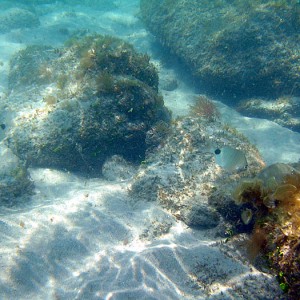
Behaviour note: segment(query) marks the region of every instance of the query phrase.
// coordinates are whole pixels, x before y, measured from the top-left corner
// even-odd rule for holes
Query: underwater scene
[[[289,300],[300,299],[300,0],[291,0],[0,0],[0,299],[61,300],[69,299],[128,300],[227,300],[232,299]]]

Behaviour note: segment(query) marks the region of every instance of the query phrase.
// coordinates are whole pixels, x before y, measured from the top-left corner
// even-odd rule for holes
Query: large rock
[[[300,97],[284,96],[286,97],[280,97],[274,100],[269,100],[262,98],[256,98],[246,99],[237,105],[237,110],[243,114],[249,117],[265,118],[266,119],[271,120],[282,126],[298,132],[300,132]]]
[[[101,173],[101,167],[106,158],[116,154],[122,156],[127,160],[135,162],[143,160],[146,150],[156,146],[160,143],[160,139],[150,139],[148,134],[156,128],[167,128],[170,119],[170,115],[163,102],[162,97],[158,95],[158,75],[148,56],[136,53],[132,46],[116,38],[97,35],[70,41],[66,47],[61,49],[33,46],[19,52],[11,62],[11,69],[9,77],[9,85],[12,91],[8,100],[11,110],[19,112],[14,121],[15,125],[8,134],[7,143],[14,153],[31,166],[53,167],[62,168],[74,171],[84,171]]]
[[[202,86],[217,94],[233,97],[265,96],[296,95],[300,94],[299,74],[300,62],[300,40],[299,36],[300,24],[300,6],[299,1],[253,1],[249,0],[239,1],[222,1],[174,0],[170,1],[152,0],[141,0],[141,17],[145,24],[164,46],[168,48],[188,65],[192,72],[200,81]]]
[[[146,157],[137,174],[132,181],[129,190],[134,199],[149,201],[156,201],[189,226],[201,229],[211,229],[217,226],[224,235],[226,230],[223,221],[227,219],[221,218],[215,207],[208,202],[210,195],[220,186],[227,184],[233,184],[238,178],[250,177],[261,169],[263,164],[257,150],[240,133],[216,120],[188,116],[180,120],[176,121],[169,136],[162,146]],[[229,146],[240,151],[245,154],[249,166],[245,169],[226,169],[217,164],[215,150],[225,146]],[[234,163],[240,158],[233,156],[229,159]]]

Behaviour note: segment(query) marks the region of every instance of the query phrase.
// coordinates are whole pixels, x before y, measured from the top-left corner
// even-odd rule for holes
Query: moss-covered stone
[[[284,96],[278,98],[274,100],[270,100],[263,98],[256,98],[246,99],[240,102],[237,107],[237,110],[243,114],[250,117],[256,117],[268,119],[273,121],[284,127],[288,128],[295,131],[300,132],[300,97]]]
[[[21,50],[14,55],[10,62],[10,70],[8,78],[8,85],[11,90],[22,90],[27,88],[32,85],[50,84],[53,80],[53,69],[52,62],[55,57],[57,57],[57,53],[55,53],[55,49],[51,47],[45,46],[32,45],[25,48],[26,49]]]
[[[15,120],[20,125],[12,128],[6,140],[13,151],[30,165],[34,166],[55,167],[78,171],[82,170],[98,174],[101,173],[101,167],[106,158],[116,154],[134,162],[143,160],[147,148],[158,145],[160,141],[146,140],[147,134],[157,124],[162,122],[169,127],[170,115],[163,102],[162,98],[158,93],[158,77],[156,69],[149,61],[149,56],[137,53],[132,46],[120,39],[108,36],[94,35],[80,39],[73,39],[67,42],[65,47],[60,49],[29,47],[17,54],[11,63],[10,86],[15,88],[20,92],[22,88],[23,99],[29,99],[28,107],[35,103],[34,107],[26,115]],[[40,66],[32,66],[32,62],[36,57],[49,72],[49,76],[41,77]],[[14,93],[10,96],[13,102]]]
[[[300,95],[299,73],[300,63],[299,31],[300,27],[300,6],[299,1],[271,0],[260,1],[242,0],[230,1],[220,0],[216,1],[178,0],[171,1],[147,0],[141,0],[141,13],[142,19],[163,45],[168,48],[184,61],[199,80],[202,86],[219,95],[242,98],[252,96],[265,96]]]
[[[218,120],[212,121],[201,116],[190,116],[175,121],[171,127],[170,133],[162,146],[147,156],[134,179],[129,190],[134,199],[144,199],[148,201],[157,201],[164,207],[173,213],[176,218],[181,220],[189,226],[204,229],[217,227],[222,222],[218,213],[219,209],[215,204],[213,209],[208,203],[210,196],[214,191],[215,187],[223,186],[242,177],[247,177],[261,169],[261,159],[256,149],[239,133],[225,126]],[[215,161],[215,152],[216,147],[223,145],[225,141],[233,147],[241,149],[247,156],[248,168],[243,170],[234,170],[228,171],[219,167]],[[220,206],[224,203],[216,196],[216,201]],[[224,222],[221,226],[224,233]],[[236,216],[241,216],[236,211]],[[232,212],[228,205],[228,211]]]

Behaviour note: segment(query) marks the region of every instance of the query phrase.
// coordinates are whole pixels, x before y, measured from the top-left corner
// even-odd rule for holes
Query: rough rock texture
[[[264,255],[275,274],[282,290],[287,293],[287,299],[299,299],[300,273],[299,257],[300,251],[299,245],[300,243],[300,222],[299,218],[300,210],[300,204],[299,200],[300,194],[300,163],[289,164],[278,163],[269,166],[265,168],[253,178],[247,178],[240,181],[234,189],[226,183],[220,184],[218,189],[210,196],[209,203],[213,205],[222,216],[232,224],[231,237],[239,231],[246,231],[251,232],[250,240],[247,245],[248,256],[254,261],[260,253]],[[237,211],[237,205],[240,212]]]
[[[144,157],[146,150],[158,145],[169,125],[170,115],[163,102],[162,97],[158,95],[158,75],[153,65],[149,63],[148,56],[136,53],[132,46],[119,39],[107,36],[96,35],[70,41],[66,47],[61,49],[55,49],[48,47],[31,46],[19,52],[11,62],[11,70],[9,76],[9,85],[12,91],[8,100],[10,109],[14,111],[20,111],[14,120],[15,125],[8,134],[7,143],[14,153],[31,166],[54,167],[77,171],[85,171],[100,174],[103,162],[109,157],[115,154],[121,155],[128,161],[141,161]]]
[[[15,204],[20,199],[24,200],[25,195],[30,195],[33,191],[34,185],[30,178],[29,174],[27,170],[17,157],[13,154],[11,150],[6,147],[3,143],[0,143],[0,205],[10,206]]]
[[[242,0],[228,1],[222,0],[218,1],[178,0],[141,0],[141,19],[162,44],[168,48],[188,65],[193,73],[200,81],[202,85],[214,93],[221,95],[241,97],[264,96],[296,95],[300,94],[299,72],[300,64],[300,40],[299,36],[300,22],[300,6],[299,1],[262,1]]]
[[[300,132],[300,97],[284,96],[286,97],[281,97],[275,100],[270,100],[258,98],[254,98],[247,100],[243,101],[237,106],[237,110],[243,114],[250,117],[255,117],[268,119],[273,121],[284,127],[288,128],[295,131]]]
[[[186,118],[176,121],[172,128],[173,129],[165,143],[154,153],[149,155],[140,168],[131,185],[130,189],[130,193],[136,199],[144,199],[147,201],[157,201],[164,207],[171,211],[177,219],[181,220],[190,226],[203,229],[215,228],[219,223],[223,234],[226,230],[220,218],[220,216],[212,206],[209,206],[208,201],[210,194],[216,190],[218,182],[234,184],[238,178],[251,176],[261,169],[263,164],[257,151],[243,136],[233,129],[217,121],[212,121],[206,120],[202,117],[186,117]],[[216,164],[214,150],[222,146],[225,145],[242,150],[245,154],[248,162],[248,170],[228,172]]]
[[[30,28],[38,26],[40,24],[38,16],[36,15],[32,12],[25,9],[19,8],[12,8],[10,9],[5,11],[1,13],[0,14],[0,33],[4,33],[9,31],[13,29],[24,28]]]
[[[102,174],[104,178],[110,181],[121,181],[128,180],[133,177],[136,171],[136,167],[135,167],[131,164],[129,164],[122,156],[116,155],[111,156],[113,157],[108,158],[105,162],[102,167]]]
[[[220,223],[220,218],[217,212],[205,202],[208,200],[204,197],[204,199],[201,199],[201,196],[198,196],[198,199],[193,198],[186,200],[185,206],[180,213],[182,217],[182,221],[186,223],[188,226],[197,228],[202,229],[207,229],[216,227]]]

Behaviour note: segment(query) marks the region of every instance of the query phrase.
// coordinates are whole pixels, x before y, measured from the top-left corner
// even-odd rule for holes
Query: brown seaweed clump
[[[203,118],[210,122],[217,121],[220,117],[220,113],[217,108],[216,106],[207,96],[203,95],[199,95],[196,100],[194,104],[190,107],[190,111],[192,116],[199,117]]]
[[[260,251],[266,255],[273,269],[276,273],[281,289],[289,294],[290,299],[296,299],[300,288],[300,173],[297,169],[285,164],[275,164],[266,168],[253,179],[242,181],[235,190],[233,195],[236,203],[245,207],[242,216],[242,220],[249,222],[249,216],[253,217],[253,232],[248,248],[250,257],[254,258]],[[251,208],[251,213],[248,212]]]

